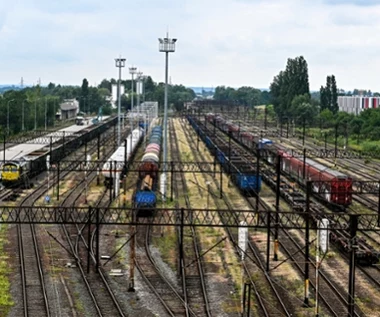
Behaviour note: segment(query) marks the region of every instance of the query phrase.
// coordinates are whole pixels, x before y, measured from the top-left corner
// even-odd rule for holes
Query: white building
[[[380,97],[373,97],[353,96],[338,96],[338,103],[339,111],[342,111],[355,114],[356,115],[360,114],[360,112],[366,109],[377,108],[379,108],[380,104]]]

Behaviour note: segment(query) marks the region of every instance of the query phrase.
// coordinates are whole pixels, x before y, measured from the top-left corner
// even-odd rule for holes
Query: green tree
[[[288,59],[285,71],[281,71],[274,79],[270,86],[270,91],[274,108],[279,118],[290,117],[291,115],[292,102],[295,96],[307,94],[310,99],[310,95],[308,73],[308,68],[307,63],[303,56],[300,56],[293,59]]]
[[[363,119],[356,116],[351,120],[350,125],[350,130],[353,134],[357,135],[357,144],[359,144],[362,127],[363,127],[364,123]]]
[[[81,94],[79,98],[79,105],[80,111],[86,112],[85,111],[87,110],[89,101],[88,97],[89,93],[89,84],[87,79],[85,77],[82,82],[81,90]]]
[[[325,109],[321,111],[319,116],[320,118],[322,128],[326,128],[331,127],[335,124],[335,120],[334,115],[329,109]]]
[[[331,100],[330,109],[333,113],[337,113],[339,110],[337,99],[338,99],[337,87],[336,80],[334,75],[332,75],[331,78]]]
[[[321,86],[320,91],[320,99],[321,109],[322,111],[326,109],[329,110],[329,106],[328,101],[329,103],[328,96],[328,92],[327,92],[325,87],[323,86]]]
[[[321,86],[320,91],[320,98],[321,110],[328,109],[334,114],[337,113],[339,109],[337,100],[338,96],[338,91],[336,83],[336,80],[334,75],[330,75],[332,76],[327,76],[326,81],[326,86]]]
[[[304,95],[298,95],[294,97],[291,105],[290,114],[293,119],[298,123],[302,123],[304,122],[308,124],[312,124],[314,121],[318,112],[318,107],[312,104],[310,99],[310,95],[306,94],[302,94]]]
[[[325,94],[326,92],[327,105],[328,109],[332,111],[331,104],[332,106],[332,85],[331,76],[327,76],[326,81]]]
[[[106,79],[103,79],[99,85],[98,86],[99,90],[101,88],[106,89],[111,92],[112,90],[112,86],[110,81]]]

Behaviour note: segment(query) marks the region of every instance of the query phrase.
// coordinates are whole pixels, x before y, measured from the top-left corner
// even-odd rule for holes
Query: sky
[[[169,54],[169,75],[172,83],[188,86],[213,87],[222,85],[234,87],[251,86],[258,88],[268,88],[274,77],[285,68],[287,59],[303,55],[309,65],[310,90],[317,90],[326,83],[326,76],[334,74],[339,88],[350,90],[357,88],[380,92],[380,0],[136,0],[16,0],[10,1],[0,0],[0,84],[18,84],[22,77],[26,85],[35,85],[40,77],[43,86],[51,82],[67,85],[81,85],[83,78],[87,78],[91,85],[97,85],[105,78],[116,78],[118,74],[114,59],[121,56],[127,59],[126,66],[134,66],[157,82],[165,80],[165,54],[158,51],[158,37],[165,37],[168,30],[170,38],[177,38],[176,51]],[[122,78],[127,79],[132,78],[127,68],[122,68]]]

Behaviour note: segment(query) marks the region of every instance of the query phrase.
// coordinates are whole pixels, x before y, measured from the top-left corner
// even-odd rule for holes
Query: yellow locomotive
[[[1,168],[1,178],[2,184],[6,187],[12,187],[17,186],[21,184],[23,184],[27,186],[28,183],[27,168],[28,165],[26,161],[22,161],[18,162],[14,161],[11,161],[4,163]]]

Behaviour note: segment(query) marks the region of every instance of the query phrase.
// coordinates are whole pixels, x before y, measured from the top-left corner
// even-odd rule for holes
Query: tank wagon
[[[249,195],[260,192],[261,188],[261,176],[256,174],[255,164],[253,164],[254,156],[244,154],[239,148],[234,146],[230,147],[227,142],[217,138],[208,128],[199,121],[190,116],[188,118],[190,123],[203,142],[204,142],[210,151],[221,165],[226,173],[230,175],[232,181],[243,194]]]
[[[206,117],[206,121],[212,124],[225,133],[229,133],[234,140],[242,145],[249,150],[255,152],[257,148],[261,148],[261,153],[262,159],[266,161],[270,164],[274,164],[278,155],[281,155],[281,171],[290,176],[305,187],[307,181],[314,181],[314,191],[319,192],[319,198],[325,201],[333,207],[347,208],[352,202],[352,178],[343,173],[327,167],[310,159],[305,159],[305,168],[303,158],[295,157],[289,155],[283,149],[279,149],[274,143],[266,139],[262,139],[253,133],[245,131],[242,128],[218,115],[208,114]],[[305,178],[303,174],[305,169]]]
[[[159,161],[161,149],[162,133],[162,126],[155,126],[152,130],[145,151],[138,169],[139,171],[139,177],[136,190],[133,198],[134,206],[138,211],[137,216],[150,216],[156,206],[157,199],[156,195],[159,169]]]
[[[86,143],[98,136],[117,123],[117,118],[110,118],[101,125],[91,126],[83,130],[76,132],[53,143],[50,149],[50,144],[38,150],[32,152],[16,160],[9,161],[4,163],[1,169],[1,176],[2,182],[5,187],[11,187],[22,186],[29,187],[32,185],[29,180],[47,169],[46,157],[50,154],[50,162],[59,162],[64,157],[73,152]]]
[[[115,177],[116,173],[120,174],[120,180],[126,175],[127,171],[126,167],[126,163],[132,160],[142,140],[144,135],[144,131],[140,128],[136,128],[132,132],[126,139],[127,147],[125,147],[125,143],[116,150],[102,167],[102,174],[104,177],[104,185],[108,188],[112,187],[113,183],[113,178]]]

